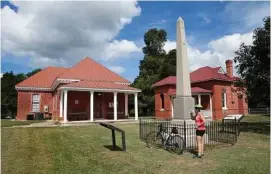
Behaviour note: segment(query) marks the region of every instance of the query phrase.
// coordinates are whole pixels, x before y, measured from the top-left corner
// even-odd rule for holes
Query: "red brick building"
[[[134,95],[135,111],[135,119],[138,120],[138,108],[137,95],[140,90],[129,86],[132,83],[98,63],[92,59],[87,57],[75,65],[69,68],[57,67],[48,67],[18,84],[15,87],[18,92],[17,120],[27,120],[27,115],[35,113],[41,113],[45,116],[53,119],[57,118],[65,121],[86,120],[93,121],[96,119],[114,119],[114,120],[127,118],[128,112],[128,95]]]
[[[208,66],[200,68],[190,73],[191,87],[192,96],[194,97],[196,104],[200,103],[203,107],[202,112],[205,117],[209,117],[213,119],[222,119],[225,115],[232,114],[248,114],[248,106],[246,100],[246,96],[244,92],[240,92],[234,84],[234,83],[238,78],[233,76],[233,60],[226,60],[226,72],[220,67],[213,68]],[[159,81],[152,85],[155,91],[155,113],[156,117],[161,118],[174,118],[173,111],[174,106],[173,101],[176,95],[176,76],[171,76],[166,78]]]

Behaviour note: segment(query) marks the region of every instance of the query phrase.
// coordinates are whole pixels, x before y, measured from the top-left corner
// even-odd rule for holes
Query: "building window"
[[[162,106],[161,109],[164,109],[164,94],[160,94],[161,102]]]
[[[226,106],[227,102],[227,98],[226,91],[227,90],[223,89],[221,94],[222,102],[221,100],[222,104],[222,107],[223,109],[227,109],[227,104]]]
[[[35,112],[39,112],[40,110],[40,95],[38,94],[33,94],[32,97],[32,111]]]

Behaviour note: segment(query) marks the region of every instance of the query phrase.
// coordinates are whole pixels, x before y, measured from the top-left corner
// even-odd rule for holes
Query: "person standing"
[[[195,107],[195,115],[194,115],[196,127],[196,138],[198,150],[197,156],[196,154],[193,158],[202,158],[202,156],[204,156],[203,150],[204,148],[204,136],[206,128],[205,123],[206,122],[204,116],[201,114],[200,109],[203,107],[199,104],[198,103]]]

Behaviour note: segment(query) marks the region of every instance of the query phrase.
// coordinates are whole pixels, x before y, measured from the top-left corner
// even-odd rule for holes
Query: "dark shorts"
[[[199,136],[203,136],[205,134],[205,130],[196,130],[196,135]]]

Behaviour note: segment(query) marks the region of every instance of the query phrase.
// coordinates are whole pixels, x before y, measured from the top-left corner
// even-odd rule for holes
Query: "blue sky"
[[[176,21],[180,15],[185,21],[186,38],[189,45],[188,53],[190,70],[192,71],[201,66],[224,66],[225,59],[232,59],[235,51],[242,41],[250,45],[252,41],[252,31],[261,24],[262,18],[268,15],[270,7],[269,2],[187,2],[183,1],[179,2],[147,2],[141,1],[123,5],[117,5],[111,9],[111,5],[104,5],[105,11],[92,9],[94,5],[100,8],[100,4],[83,5],[77,8],[80,3],[75,1],[73,5],[62,5],[59,11],[50,4],[37,3],[34,5],[27,5],[20,3],[14,5],[8,2],[1,1],[1,5],[4,15],[2,18],[2,40],[3,38],[2,47],[1,72],[13,71],[14,73],[28,72],[36,68],[42,68],[48,66],[71,66],[85,56],[89,56],[123,76],[131,81],[138,75],[139,62],[143,57],[141,49],[144,45],[144,33],[151,28],[159,28],[167,30],[168,40],[165,47],[167,51],[174,48],[176,37]],[[125,22],[119,23],[121,18],[129,19]],[[58,40],[59,33],[56,38],[53,32],[60,33],[61,37]],[[82,12],[81,8],[86,8],[90,12]],[[120,8],[116,12],[114,8]],[[70,39],[69,36],[75,36]]]

